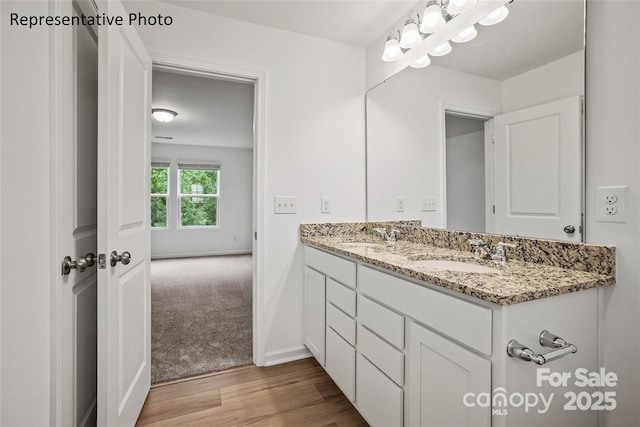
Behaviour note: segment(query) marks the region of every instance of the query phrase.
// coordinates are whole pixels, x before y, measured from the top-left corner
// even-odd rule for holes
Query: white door
[[[150,386],[150,199],[149,194],[151,89],[152,67],[151,60],[133,26],[101,26],[99,30],[99,110],[98,145],[98,252],[106,255],[106,263],[98,268],[98,426],[134,426]],[[106,0],[99,3],[99,11],[109,16],[128,16],[120,1]],[[110,263],[113,251],[122,257],[122,262]],[[125,252],[130,253],[130,263],[126,262]]]
[[[582,139],[581,100],[579,96],[566,99],[501,115],[494,118],[495,224],[495,233],[574,241],[582,241],[581,223],[582,203]]]
[[[96,187],[97,183],[98,91],[98,50],[97,35],[90,26],[71,26],[61,33],[62,40],[59,45],[61,62],[60,99],[61,147],[59,168],[61,188],[69,190],[60,192],[60,253],[74,261],[82,260],[88,253],[97,254],[97,200]],[[96,418],[97,320],[97,277],[95,265],[83,269],[82,264],[79,269],[71,269],[61,275],[59,292],[60,334],[59,354],[60,404],[60,426],[82,426],[95,425]],[[90,10],[82,10],[76,1],[72,3],[61,3],[65,13],[75,15],[96,13]]]
[[[487,427],[491,425],[491,407],[479,407],[472,398],[482,393],[491,393],[491,362],[411,321],[408,333],[408,355],[406,379],[407,405],[407,426],[434,427]],[[473,396],[467,394],[473,392]]]

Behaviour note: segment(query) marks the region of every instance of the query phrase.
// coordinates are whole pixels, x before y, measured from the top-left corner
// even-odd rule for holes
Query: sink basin
[[[435,270],[444,270],[449,271],[473,273],[492,274],[497,274],[501,271],[495,268],[494,268],[466,262],[445,260],[419,260],[413,261],[413,265],[427,268]]]
[[[347,242],[343,243],[340,243],[340,245],[348,247],[361,248],[374,248],[381,247],[385,246],[383,244],[366,242]]]

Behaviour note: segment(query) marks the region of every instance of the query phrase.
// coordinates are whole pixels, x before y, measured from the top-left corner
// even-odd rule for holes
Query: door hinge
[[[106,269],[106,254],[98,254],[98,269]]]
[[[495,144],[495,136],[493,135],[492,134],[491,139],[492,144]]]
[[[254,240],[257,240],[257,232],[254,232]]]
[[[492,208],[492,213],[495,214],[495,205],[493,205]]]

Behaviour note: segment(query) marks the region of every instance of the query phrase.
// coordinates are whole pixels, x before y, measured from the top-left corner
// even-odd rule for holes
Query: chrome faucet
[[[387,242],[394,243],[396,242],[398,237],[400,233],[400,231],[396,229],[392,229],[388,232],[386,228],[374,228],[373,231],[381,235]]]
[[[481,250],[484,250],[487,255],[489,259],[504,262],[508,261],[508,249],[513,249],[517,248],[517,244],[512,244],[508,243],[500,242],[496,245],[495,251],[492,250],[488,243],[485,242],[481,239],[469,239],[468,242],[472,247],[474,251],[474,258],[481,258]]]

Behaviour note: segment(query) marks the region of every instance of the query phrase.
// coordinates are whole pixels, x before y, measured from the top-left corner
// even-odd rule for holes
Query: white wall
[[[485,148],[484,121],[475,119],[446,115],[446,185],[447,219],[446,226],[450,229],[470,231],[485,232]]]
[[[168,205],[169,221],[167,228],[152,228],[151,239],[151,255],[155,258],[165,257],[215,255],[238,253],[250,253],[252,248],[252,208],[253,150],[160,143],[152,143],[152,161],[169,161],[171,165],[170,188],[174,189]],[[177,162],[195,160],[205,163],[209,162],[221,165],[219,186],[218,219],[219,227],[205,228],[201,227],[191,228],[177,228],[179,206],[175,190],[177,186]]]
[[[476,112],[492,115],[501,111],[502,95],[502,82],[449,70],[434,65],[423,69],[408,68],[369,92],[367,102],[368,201],[369,220],[421,219],[426,227],[443,227],[445,219],[442,207],[445,200],[443,189],[443,155],[445,132],[443,107],[451,108],[457,111]],[[437,197],[437,212],[421,212],[421,197]],[[396,212],[396,198],[400,196],[405,198],[405,211],[401,213]]]
[[[508,112],[523,108],[578,95],[584,95],[584,51],[581,51],[514,77],[503,82],[503,112]]]
[[[0,50],[2,57],[1,69],[0,132],[0,192],[2,196],[0,232],[2,238],[0,242],[0,294],[0,346],[1,374],[0,389],[0,426],[49,426],[51,388],[51,322],[50,290],[53,274],[58,272],[60,260],[51,260],[52,236],[55,231],[50,216],[50,203],[57,195],[51,193],[50,147],[52,143],[50,126],[49,31],[42,27],[30,29],[9,27],[9,13],[14,12],[29,15],[47,15],[49,6],[45,2],[1,1],[0,6]]]
[[[265,249],[264,294],[266,345],[267,361],[275,361],[288,350],[303,351],[302,324],[302,252],[298,234],[300,222],[335,221],[360,221],[365,219],[364,170],[364,131],[365,49],[194,11],[165,3],[146,1],[129,3],[127,8],[149,14],[173,15],[173,25],[168,29],[141,27],[138,31],[150,52],[228,66],[266,71],[266,136],[265,235],[257,237],[264,240]],[[298,215],[273,215],[273,199],[275,195],[298,196]],[[323,194],[332,197],[332,214],[320,215],[320,198]]]
[[[587,207],[586,238],[589,243],[611,244],[616,246],[617,285],[600,290],[600,334],[601,366],[618,374],[620,382],[616,388],[617,410],[603,413],[603,426],[631,426],[640,424],[640,288],[639,280],[640,248],[639,184],[640,149],[640,40],[637,36],[637,30],[640,26],[640,2],[588,0],[586,113]],[[626,223],[595,223],[596,186],[629,185]]]

